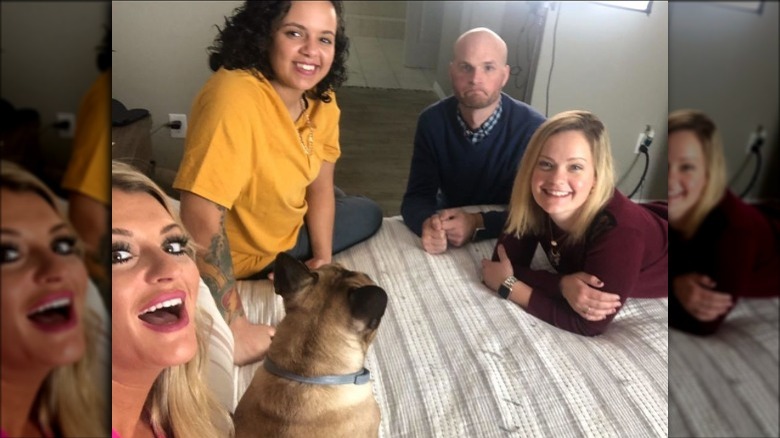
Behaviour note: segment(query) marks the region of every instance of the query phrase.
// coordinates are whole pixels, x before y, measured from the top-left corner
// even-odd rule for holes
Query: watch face
[[[498,291],[499,297],[500,295],[503,299],[507,299],[511,291],[511,290],[504,285],[503,284],[499,287]]]

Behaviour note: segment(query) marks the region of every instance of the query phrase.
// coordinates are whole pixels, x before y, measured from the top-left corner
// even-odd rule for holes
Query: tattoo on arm
[[[224,227],[225,215],[225,207],[217,206],[220,211],[220,218],[219,231],[212,238],[208,248],[198,259],[198,263],[204,283],[206,284],[215,300],[218,307],[226,321],[230,323],[235,317],[243,315],[243,308],[236,287],[232,264],[232,259]]]

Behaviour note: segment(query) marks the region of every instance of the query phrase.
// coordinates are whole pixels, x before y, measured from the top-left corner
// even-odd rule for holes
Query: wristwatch
[[[497,292],[499,296],[504,299],[508,298],[511,292],[513,285],[518,281],[513,275],[509,275],[499,287]]]

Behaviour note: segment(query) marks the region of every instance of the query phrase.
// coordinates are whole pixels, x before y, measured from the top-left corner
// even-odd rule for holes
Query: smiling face
[[[160,203],[149,194],[124,192],[114,189],[112,194],[112,362],[114,369],[162,368],[185,363],[193,358],[197,351],[195,315],[199,278],[198,270],[186,247],[188,239],[182,229]]]
[[[76,235],[59,214],[39,194],[0,189],[2,193],[0,245],[2,314],[2,368],[4,372],[14,368],[54,367],[79,361],[85,351],[85,340],[83,324],[87,278],[86,268],[76,246]]]
[[[668,140],[669,147],[668,156],[668,212],[670,222],[677,222],[681,219],[699,202],[707,182],[707,174],[704,154],[702,146],[694,132],[690,130],[680,130],[670,133]]]
[[[337,27],[337,15],[332,3],[328,1],[314,1],[310,2],[292,1],[289,12],[281,20],[278,28],[273,35],[273,42],[270,52],[270,63],[277,78],[271,83],[283,97],[288,92],[299,95],[305,91],[314,88],[329,72],[335,56],[335,43]]]
[[[465,35],[456,43],[454,57],[450,65],[449,70],[454,94],[461,106],[470,109],[482,109],[497,103],[502,89],[509,77],[509,67],[506,63],[506,47],[498,37],[490,33],[477,31]]]
[[[586,201],[595,183],[595,172],[590,144],[582,132],[575,130],[569,130],[552,135],[545,143],[535,166],[531,178],[532,193],[536,202],[544,211],[548,213],[554,222],[563,229],[567,229],[578,210]]]

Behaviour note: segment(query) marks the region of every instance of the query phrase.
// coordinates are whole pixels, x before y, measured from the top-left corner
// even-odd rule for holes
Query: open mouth
[[[71,294],[67,294],[66,296],[60,295],[49,297],[32,309],[27,314],[27,318],[31,321],[38,327],[48,331],[54,330],[58,330],[69,327],[75,323],[75,313],[73,307],[73,298]]]
[[[296,66],[301,69],[308,72],[312,72],[315,70],[316,66],[312,64],[298,63],[296,63]]]
[[[169,326],[177,324],[182,320],[183,312],[183,300],[180,298],[173,298],[161,302],[151,306],[142,311],[137,317],[148,324],[155,326]]]
[[[546,195],[557,198],[561,198],[569,196],[573,193],[569,191],[552,190],[548,189],[542,189],[542,190]]]

